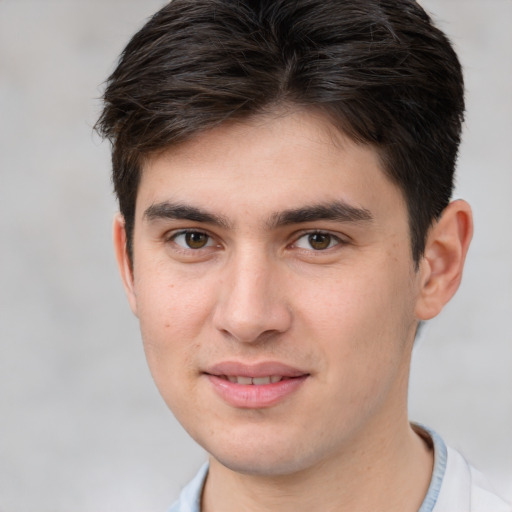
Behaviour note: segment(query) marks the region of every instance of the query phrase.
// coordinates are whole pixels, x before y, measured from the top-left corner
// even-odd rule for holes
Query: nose
[[[278,262],[272,262],[271,258],[258,254],[254,251],[246,251],[245,253],[234,256],[224,270],[225,276],[219,289],[218,300],[213,319],[215,327],[225,335],[237,341],[247,343],[253,343],[269,339],[274,335],[285,332],[291,327],[292,315],[291,310],[285,298],[285,290],[280,284],[282,277]]]

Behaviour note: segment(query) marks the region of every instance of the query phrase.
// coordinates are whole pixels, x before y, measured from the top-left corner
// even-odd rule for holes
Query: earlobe
[[[416,307],[416,314],[419,320],[427,320],[436,316],[453,296],[460,285],[465,260],[473,232],[472,212],[468,203],[462,200],[458,200],[449,204],[438,221],[431,228],[427,237],[424,255],[420,263],[421,287]]]
[[[119,213],[114,217],[113,228],[113,237],[116,259],[123,283],[124,288],[131,308],[134,314],[137,315],[137,304],[134,286],[134,281],[132,265],[127,249],[127,240],[124,217]]]

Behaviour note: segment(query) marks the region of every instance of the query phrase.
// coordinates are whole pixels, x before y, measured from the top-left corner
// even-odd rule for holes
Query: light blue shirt
[[[481,473],[472,468],[459,453],[452,449],[448,448],[440,436],[431,430],[421,426],[422,430],[427,433],[432,441],[434,453],[434,466],[431,481],[425,498],[418,512],[512,512],[512,507],[506,503],[494,493]],[[208,471],[208,463],[205,463],[194,478],[182,491],[178,499],[170,508],[169,512],[200,512],[200,502],[203,488]]]

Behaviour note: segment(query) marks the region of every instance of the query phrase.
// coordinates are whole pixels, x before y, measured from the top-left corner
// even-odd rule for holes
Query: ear
[[[113,228],[113,239],[116,258],[126,294],[131,308],[134,314],[137,315],[137,304],[134,283],[132,264],[129,257],[127,249],[127,238],[124,217],[119,213],[114,217]]]
[[[430,229],[427,237],[424,255],[420,263],[421,287],[416,307],[416,317],[421,320],[427,320],[436,316],[453,296],[460,285],[465,260],[473,232],[472,212],[469,204],[462,200],[458,200],[449,204],[443,212],[441,217]]]

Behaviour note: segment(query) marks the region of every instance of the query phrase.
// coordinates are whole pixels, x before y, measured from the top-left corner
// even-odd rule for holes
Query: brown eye
[[[307,233],[301,236],[294,242],[293,246],[302,250],[315,251],[321,251],[333,248],[338,245],[342,245],[343,241],[338,237],[328,232],[318,231]]]
[[[316,250],[325,250],[331,246],[332,238],[330,234],[326,233],[313,233],[308,236],[308,241],[311,247]]]
[[[207,234],[203,232],[197,231],[184,231],[174,235],[171,239],[177,245],[185,249],[192,249],[197,250],[205,248],[211,246],[215,245],[211,237]]]
[[[187,232],[185,235],[185,240],[186,244],[189,248],[196,249],[200,249],[206,246],[209,240],[209,236],[204,233],[198,232]]]

